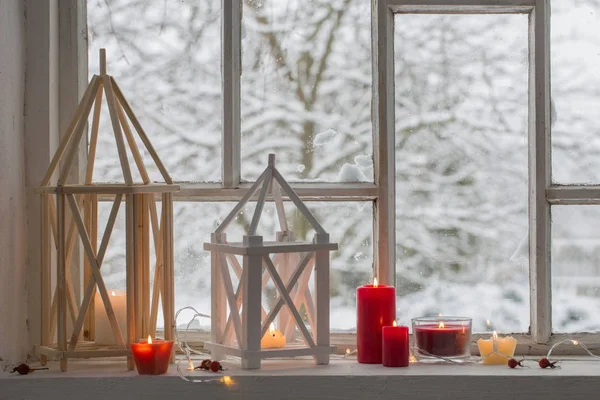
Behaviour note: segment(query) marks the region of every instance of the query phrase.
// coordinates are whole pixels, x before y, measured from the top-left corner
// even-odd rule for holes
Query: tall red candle
[[[396,326],[395,320],[392,326],[386,326],[382,328],[382,365],[388,367],[407,367],[409,364],[409,330],[407,326]]]
[[[359,363],[371,363],[373,364],[382,363],[382,328],[385,326],[391,326],[395,318],[396,301],[395,288],[391,286],[383,285],[377,285],[376,280],[373,285],[367,285],[357,288],[357,357]]]
[[[136,343],[130,344],[137,370],[140,375],[146,374],[151,375],[157,375],[167,373],[174,341],[158,340],[152,341],[150,337],[146,340]]]

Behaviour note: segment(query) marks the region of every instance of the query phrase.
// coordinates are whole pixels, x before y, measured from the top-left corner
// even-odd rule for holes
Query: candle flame
[[[116,296],[116,294],[114,290],[111,292],[112,297],[113,296]]]
[[[442,322],[439,323],[439,328],[445,328],[445,324]]]
[[[414,355],[410,355],[409,360],[410,363],[416,363],[417,361],[416,357]]]
[[[397,324],[395,320],[393,321],[393,325],[391,326],[396,327],[397,327]]]
[[[378,287],[378,282],[376,277],[375,277],[373,282],[373,286],[376,287]]]
[[[188,368],[189,371],[193,371],[194,370],[194,366],[192,361],[190,359],[188,362],[189,367]]]
[[[149,334],[147,342],[148,344],[152,344],[152,339],[150,335]]]
[[[269,334],[274,335],[275,331],[274,323],[271,323],[269,327]]]
[[[498,336],[496,331],[493,331],[492,337],[494,338],[492,339],[498,339]]]

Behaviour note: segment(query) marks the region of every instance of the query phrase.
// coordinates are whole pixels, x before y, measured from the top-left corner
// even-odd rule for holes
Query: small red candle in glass
[[[382,328],[385,326],[391,326],[395,319],[396,299],[395,288],[387,285],[378,285],[376,278],[373,285],[367,285],[357,288],[357,358],[359,363],[370,363],[375,364],[382,363]]]
[[[130,345],[135,362],[137,370],[140,375],[157,375],[167,373],[173,347],[173,341],[161,340],[154,340],[149,336],[147,340],[140,341],[139,343],[133,343]]]
[[[416,355],[419,361],[429,358],[443,357],[455,359],[468,358],[470,354],[471,328],[471,319],[459,317],[447,317],[431,318],[425,317],[413,319],[413,328],[417,350]]]
[[[396,321],[394,321],[392,326],[386,326],[382,328],[382,365],[388,367],[408,367],[409,363],[409,330],[407,326],[397,326]]]

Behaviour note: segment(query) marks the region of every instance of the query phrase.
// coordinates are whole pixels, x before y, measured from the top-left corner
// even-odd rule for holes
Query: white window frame
[[[544,354],[552,344],[563,339],[568,335],[552,334],[550,239],[551,222],[550,215],[551,205],[569,205],[600,204],[600,186],[553,185],[551,177],[550,108],[550,0],[372,0],[372,115],[374,183],[294,183],[293,188],[303,200],[334,201],[372,201],[374,208],[373,235],[374,275],[383,283],[394,285],[396,272],[395,235],[395,145],[394,14],[403,13],[458,14],[527,14],[529,19],[529,128],[528,139],[529,161],[529,241],[531,330],[526,334],[518,334],[519,344],[517,351],[522,354]],[[241,36],[242,0],[222,0],[222,128],[222,183],[181,183],[181,191],[175,196],[178,201],[237,201],[246,193],[251,184],[241,182]],[[588,344],[598,343],[599,334],[575,334],[567,336]],[[72,25],[70,32],[83,31],[80,18],[64,22]],[[71,51],[78,51],[75,58],[80,65],[87,65],[87,58],[73,45]],[[86,0],[69,0],[77,3],[77,9],[86,11]],[[351,336],[342,342],[353,343]],[[572,353],[574,349],[565,349],[564,353]]]

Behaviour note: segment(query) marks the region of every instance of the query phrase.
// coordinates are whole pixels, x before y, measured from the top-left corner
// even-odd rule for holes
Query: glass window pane
[[[244,2],[242,41],[242,180],[255,180],[262,171],[269,152],[277,152],[279,170],[292,181],[322,181],[345,182],[373,181],[372,140],[370,117],[371,84],[370,1],[334,2],[327,0],[305,1],[297,0],[252,0]]]
[[[600,44],[598,40],[600,33],[600,2],[593,0],[552,0],[551,37],[552,96],[554,107],[552,135],[552,170],[554,182],[567,184],[580,183],[600,183],[600,160],[597,155],[600,148],[598,137],[600,130],[600,120],[596,117],[600,106]]]
[[[330,234],[331,240],[339,243],[339,250],[331,255],[331,331],[354,330],[356,322],[355,299],[356,287],[371,280],[373,259],[372,248],[373,235],[372,230],[373,211],[372,202],[307,202],[308,207]],[[174,202],[175,287],[175,309],[193,305],[201,313],[210,314],[210,253],[203,250],[203,243],[210,241],[210,235],[234,207],[235,203]],[[109,290],[125,289],[125,213],[123,208],[119,214],[102,269]],[[290,229],[295,233],[297,240],[311,240],[314,233],[308,224],[291,203],[286,203],[285,207]],[[240,241],[245,230],[249,226],[256,203],[249,203],[227,229],[228,241]],[[275,239],[275,232],[279,229],[274,204],[266,203],[257,232],[263,235],[265,241]],[[99,208],[100,212],[99,223],[103,231],[112,203],[102,202]],[[200,321],[203,327],[209,325],[207,321]],[[154,264],[152,255],[151,263],[153,276]],[[188,318],[183,314],[181,324]]]
[[[600,208],[596,206],[553,206],[552,211],[552,251],[551,255],[552,265],[552,313],[553,331],[565,333],[600,331],[600,266],[598,262],[600,255],[600,232],[597,228],[600,223]]]
[[[396,129],[396,233],[398,301],[398,318],[405,324],[414,316],[446,314],[473,317],[473,331],[486,331],[486,319],[500,332],[526,332],[529,325],[527,182],[527,84],[528,80],[527,15],[397,15],[395,19]]]
[[[129,0],[88,0],[89,58],[89,75],[98,73],[98,50],[103,47],[107,49],[108,73],[114,76],[172,177],[179,181],[221,181],[221,145],[220,0],[189,1]],[[102,115],[95,175],[95,181],[123,181],[109,115],[106,109]],[[151,179],[162,180],[148,153],[143,151]]]

